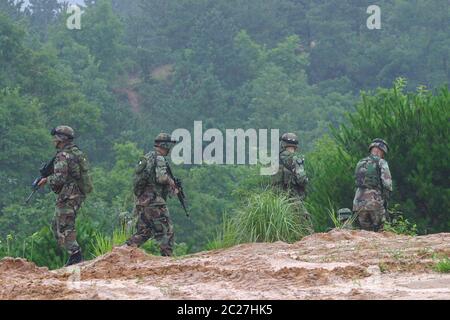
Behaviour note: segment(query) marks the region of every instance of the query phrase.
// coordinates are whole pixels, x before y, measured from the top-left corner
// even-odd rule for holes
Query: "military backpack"
[[[379,163],[380,159],[378,156],[371,155],[363,159],[358,163],[355,173],[356,182],[356,186],[360,188],[375,189],[381,189],[381,171]]]
[[[80,177],[77,179],[75,179],[78,186],[81,192],[86,195],[93,191],[93,185],[92,178],[90,174],[90,165],[86,155],[77,147],[75,147],[70,150],[70,152],[75,158],[76,163],[80,166]]]

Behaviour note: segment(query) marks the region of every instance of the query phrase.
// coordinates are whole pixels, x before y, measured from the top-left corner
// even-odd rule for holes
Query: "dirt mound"
[[[24,259],[18,258],[13,258],[7,257],[0,260],[0,272],[5,272],[28,273],[45,273],[49,270],[46,268],[40,268],[35,265],[35,264]]]
[[[198,253],[179,258],[172,258],[152,256],[137,248],[122,247],[114,248],[112,252],[96,259],[76,266],[53,271],[38,267],[22,259],[5,259],[0,262],[0,298],[7,299],[246,299],[450,299],[450,275],[436,273],[433,269],[436,256],[450,255],[450,235],[445,233],[418,237],[399,236],[391,233],[375,233],[363,231],[333,230],[327,233],[320,233],[309,236],[294,244],[280,242],[243,244],[231,248]]]

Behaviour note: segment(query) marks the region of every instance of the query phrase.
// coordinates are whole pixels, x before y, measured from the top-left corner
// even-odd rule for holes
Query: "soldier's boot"
[[[173,251],[171,247],[165,246],[160,246],[160,252],[162,256],[169,256],[167,257],[173,256]]]
[[[68,266],[76,264],[83,262],[83,257],[80,249],[75,252],[71,254],[65,266],[67,267]]]
[[[161,251],[161,255],[164,256],[169,257],[173,256],[173,252],[168,250],[163,250],[165,251]]]

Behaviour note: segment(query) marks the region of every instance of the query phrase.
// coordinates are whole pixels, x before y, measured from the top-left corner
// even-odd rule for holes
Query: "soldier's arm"
[[[289,154],[282,153],[281,155],[280,153],[280,161],[281,165],[285,167],[288,170],[292,172],[295,172],[295,164],[293,155]]]
[[[69,156],[66,152],[61,152],[56,156],[54,164],[54,173],[48,177],[48,182],[53,190],[58,190],[62,188],[68,181],[69,175],[69,165],[68,160]]]
[[[389,167],[387,161],[381,158],[380,162],[381,176],[381,180],[383,187],[383,189],[388,197],[390,197],[389,196],[393,189],[392,183],[392,179]]]
[[[161,156],[157,156],[155,169],[156,181],[161,184],[172,185],[174,185],[174,182],[169,175],[167,171],[167,167],[166,160]]]
[[[308,179],[304,165],[304,161],[303,157],[294,157],[294,161],[296,178],[298,184],[304,186],[308,183]]]

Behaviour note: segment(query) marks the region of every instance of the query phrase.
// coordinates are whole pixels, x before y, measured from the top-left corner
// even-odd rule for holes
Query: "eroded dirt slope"
[[[151,256],[136,248],[116,248],[109,254],[81,264],[77,267],[65,268],[53,271],[38,267],[22,259],[6,258],[0,261],[0,299],[450,299],[450,275],[433,272],[434,256],[450,256],[450,233],[445,233],[415,237],[399,236],[386,233],[379,234],[363,231],[342,231],[334,230],[328,233],[317,233],[293,244],[279,242],[270,244],[266,243],[246,244],[227,249],[199,253],[180,258],[168,258]]]

